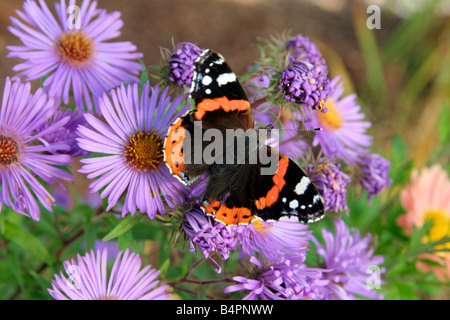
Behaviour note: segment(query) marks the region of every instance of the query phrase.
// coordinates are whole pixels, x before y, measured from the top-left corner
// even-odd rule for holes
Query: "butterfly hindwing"
[[[324,208],[322,199],[312,182],[296,163],[280,152],[278,166],[274,176],[260,175],[254,180],[257,181],[253,194],[254,214],[255,216],[265,221],[276,221],[285,218],[296,218],[303,223],[308,223],[317,221],[323,218],[324,214]]]

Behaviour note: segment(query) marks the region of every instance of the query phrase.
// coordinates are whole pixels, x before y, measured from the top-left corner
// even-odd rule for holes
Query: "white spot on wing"
[[[228,83],[236,81],[236,76],[234,73],[230,72],[231,73],[226,73],[220,74],[216,80],[219,86],[225,85]]]
[[[309,178],[307,176],[303,176],[300,182],[296,185],[295,190],[294,190],[297,195],[303,195],[309,185],[311,183]]]
[[[299,203],[298,202],[297,200],[293,200],[289,203],[289,207],[292,209],[294,209],[298,208]]]
[[[212,78],[209,76],[204,76],[202,80],[202,84],[205,86],[207,86],[212,82]]]

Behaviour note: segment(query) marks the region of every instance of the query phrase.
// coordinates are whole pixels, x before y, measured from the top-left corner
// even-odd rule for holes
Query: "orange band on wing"
[[[251,210],[247,208],[243,207],[237,207],[229,208],[223,203],[219,210],[214,216],[215,220],[223,223],[226,225],[231,225],[248,224],[256,218],[251,214]]]
[[[202,207],[207,215],[214,215],[220,207],[221,205],[220,201],[211,199],[208,199],[209,204],[203,204]]]
[[[183,119],[179,118],[170,128],[165,140],[164,149],[164,159],[172,174],[176,175],[182,178],[180,172],[185,170],[184,157],[181,149],[183,145],[183,141],[185,136],[185,129],[181,125]]]
[[[209,199],[209,204],[203,204],[202,208],[206,214],[214,217],[214,219],[226,225],[231,225],[248,224],[256,218],[251,214],[251,210],[245,207],[238,207],[228,208],[226,204],[214,199]]]
[[[232,111],[239,111],[244,114],[248,113],[250,106],[248,100],[230,100],[224,96],[220,98],[210,99],[205,99],[196,106],[197,110],[194,115],[196,120],[201,120],[207,111],[208,112],[217,110],[222,109],[227,112]]]
[[[273,178],[274,185],[269,191],[265,197],[261,197],[255,201],[255,205],[258,210],[261,210],[274,204],[278,199],[280,192],[287,182],[284,179],[289,163],[289,159],[285,155],[281,155],[279,161],[277,170]]]

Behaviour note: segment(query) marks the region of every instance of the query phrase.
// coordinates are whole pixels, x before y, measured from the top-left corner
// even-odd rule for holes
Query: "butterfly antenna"
[[[313,128],[309,129],[298,129],[298,131],[320,131],[323,129],[321,128]]]

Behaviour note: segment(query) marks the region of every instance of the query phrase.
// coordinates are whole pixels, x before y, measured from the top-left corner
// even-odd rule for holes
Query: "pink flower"
[[[450,181],[447,172],[442,169],[438,164],[431,167],[422,169],[419,173],[418,169],[412,171],[410,184],[400,193],[401,202],[406,212],[398,218],[397,223],[401,227],[410,235],[413,231],[413,227],[421,228],[427,220],[433,220],[429,234],[425,237],[424,241],[436,241],[440,240],[444,237],[450,236]],[[418,267],[425,272],[430,270],[434,272],[441,280],[445,281],[445,277],[450,278],[450,252],[438,251],[432,254],[420,255],[418,259],[424,259],[436,262],[441,266],[429,266],[423,261],[418,261]],[[450,242],[436,248],[438,249],[442,247],[450,248]]]
[[[450,219],[450,181],[447,173],[438,165],[434,165],[430,168],[425,168],[420,171],[414,169],[411,175],[411,182],[400,194],[401,203],[407,212],[398,218],[398,225],[405,229],[409,233],[413,231],[413,226],[422,227],[425,221],[438,211],[448,219]]]
[[[142,58],[143,54],[136,51],[136,46],[130,42],[126,41],[113,42],[120,34],[123,22],[120,18],[121,13],[116,11],[109,13],[105,10],[97,8],[97,1],[83,0],[79,6],[72,0],[67,5],[65,0],[61,0],[55,3],[55,16],[44,1],[27,0],[23,4],[23,11],[15,11],[20,19],[11,16],[12,26],[7,27],[9,31],[21,40],[22,45],[14,46],[6,46],[9,51],[8,57],[17,58],[25,60],[13,67],[13,71],[19,72],[17,78],[24,77],[28,80],[34,80],[49,76],[43,81],[44,92],[67,105],[72,91],[76,107],[92,111],[94,106],[98,107],[98,98],[102,97],[103,93],[119,85],[122,81],[131,83],[140,81],[138,75],[141,70],[141,65],[137,60]],[[71,12],[76,7],[79,11]]]

